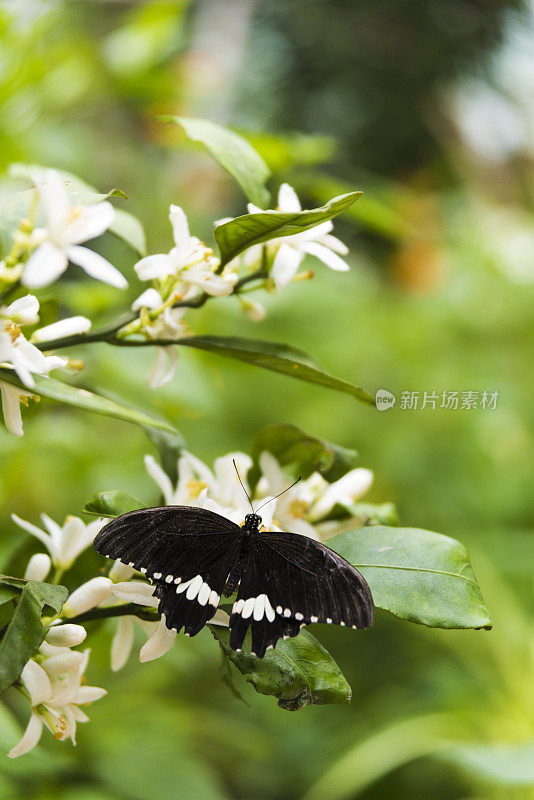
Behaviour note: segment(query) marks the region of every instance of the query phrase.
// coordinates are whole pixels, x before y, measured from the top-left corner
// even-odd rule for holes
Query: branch
[[[144,607],[131,603],[124,605],[112,606],[104,608],[96,608],[74,617],[68,619],[68,623],[83,623],[89,621],[131,615],[147,621],[159,622],[160,617],[155,610],[148,611],[148,607]]]

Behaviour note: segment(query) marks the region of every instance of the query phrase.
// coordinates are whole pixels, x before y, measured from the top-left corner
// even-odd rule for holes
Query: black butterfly
[[[154,594],[159,600],[158,612],[165,615],[166,626],[194,637],[214,615],[222,594],[228,597],[238,589],[230,617],[230,647],[240,652],[249,625],[252,633],[252,652],[260,658],[282,638],[296,636],[305,624],[321,622],[364,629],[373,623],[374,606],[370,590],[361,574],[346,560],[324,545],[303,535],[293,533],[260,531],[262,520],[257,513],[247,514],[242,527],[222,516],[206,509],[186,506],[167,506],[143,509],[124,514],[105,525],[95,539],[94,546],[101,554],[120,561],[140,571],[156,585]]]

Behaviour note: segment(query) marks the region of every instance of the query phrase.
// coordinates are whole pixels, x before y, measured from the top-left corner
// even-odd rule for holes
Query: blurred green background
[[[495,621],[493,632],[428,630],[379,614],[374,628],[358,637],[345,630],[313,630],[338,660],[354,690],[348,707],[312,707],[292,715],[240,685],[247,705],[235,699],[221,679],[219,652],[207,630],[192,641],[181,639],[164,659],[141,667],[133,658],[117,676],[109,673],[109,638],[95,636],[88,678],[110,694],[90,709],[91,723],[80,730],[78,748],[54,743],[46,733],[38,751],[12,762],[0,760],[0,800],[143,800],[156,797],[190,800],[326,798],[473,800],[534,797],[534,698],[532,604],[533,431],[534,171],[534,19],[531,5],[502,0],[250,0],[179,2],[17,2],[0,2],[0,160],[41,163],[71,171],[103,190],[120,186],[130,198],[119,202],[146,224],[150,252],[165,252],[170,245],[169,202],[185,207],[194,232],[209,240],[212,220],[244,211],[245,198],[208,156],[153,120],[159,113],[202,116],[233,126],[249,137],[273,169],[272,188],[287,179],[310,208],[349,188],[366,192],[354,210],[336,222],[336,233],[351,246],[351,273],[338,275],[309,262],[317,277],[263,298],[269,315],[260,325],[246,319],[235,300],[215,300],[189,318],[196,333],[235,334],[287,342],[310,351],[327,370],[374,391],[499,391],[497,410],[392,410],[380,413],[350,398],[206,354],[183,352],[172,384],[150,395],[144,381],[153,354],[94,345],[81,354],[87,366],[79,381],[167,417],[184,435],[192,452],[209,461],[231,450],[248,450],[256,430],[271,422],[292,422],[313,434],[356,449],[377,478],[368,499],[397,502],[402,523],[450,534],[466,543]],[[1,557],[30,555],[32,546],[8,518],[11,511],[35,522],[43,510],[59,521],[101,489],[120,488],[153,503],[158,498],[141,460],[152,447],[137,427],[43,403],[25,414],[25,436],[17,441],[0,428]],[[124,296],[73,273],[61,287],[60,301],[71,311],[103,320],[116,314]],[[1,709],[0,742],[5,753],[18,738],[25,708],[12,704]],[[108,254],[131,276],[132,253],[116,245]],[[442,735],[459,743],[444,754],[438,744]],[[94,569],[97,557],[87,552],[79,569]],[[131,300],[141,290],[132,277]]]

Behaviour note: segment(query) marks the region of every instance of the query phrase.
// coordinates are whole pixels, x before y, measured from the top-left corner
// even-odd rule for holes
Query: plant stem
[[[75,334],[46,342],[36,343],[36,347],[43,352],[73,346],[77,346],[99,342],[104,342],[117,346],[142,346],[157,345],[159,340],[147,340],[143,341],[123,339],[116,335],[119,330],[137,319],[138,315],[134,313],[130,313],[101,328],[85,334]],[[178,301],[173,304],[173,308],[187,307],[196,309],[201,307],[214,296],[202,292],[194,299]],[[242,278],[236,283],[231,296],[239,294],[243,287],[256,280],[262,280],[269,276],[265,270],[261,269],[256,272]],[[176,344],[176,340],[169,340],[165,344]]]
[[[96,608],[74,617],[69,618],[68,622],[77,623],[81,623],[96,620],[131,615],[147,621],[159,621],[160,617],[154,609],[150,611],[146,608],[132,603],[104,608]]]

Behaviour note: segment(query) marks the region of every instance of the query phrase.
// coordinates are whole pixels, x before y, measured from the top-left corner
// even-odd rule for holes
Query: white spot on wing
[[[192,600],[196,598],[203,584],[203,580],[201,576],[197,574],[192,580],[188,588],[186,593],[186,597],[188,600]]]
[[[214,590],[212,590],[209,597],[209,603],[215,607],[217,607],[219,603],[220,597]]]
[[[267,600],[267,596],[264,594],[260,594],[256,599],[254,603],[254,607],[253,616],[255,621],[259,621],[263,618],[265,610],[265,601]]]
[[[273,609],[268,597],[266,595],[265,597],[265,614],[269,622],[273,622],[275,619],[275,614],[274,609]]]
[[[156,579],[160,579],[162,577],[162,573],[160,572],[154,572],[153,576],[155,580]]]
[[[170,574],[168,574],[165,579],[166,582],[168,583],[172,582],[173,578],[174,577]]]
[[[241,615],[244,620],[248,618],[252,615],[256,599],[257,598],[249,598],[245,601]]]
[[[302,613],[300,612],[296,612],[295,614],[295,618],[298,620],[302,620],[304,618]]]
[[[204,582],[199,590],[197,599],[200,605],[206,605],[210,596],[211,590],[208,584]]]

